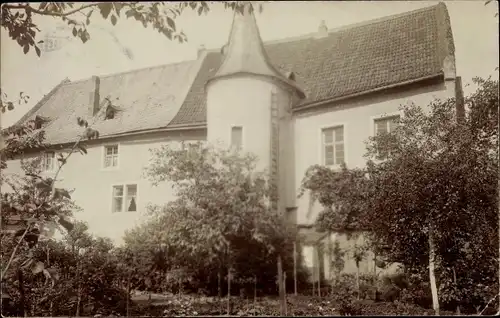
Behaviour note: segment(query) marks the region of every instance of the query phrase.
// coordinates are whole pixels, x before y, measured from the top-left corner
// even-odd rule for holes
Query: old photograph
[[[499,36],[498,2],[489,0],[456,1],[263,1],[113,2],[10,2],[1,4],[0,105],[1,314],[6,317],[341,316],[500,315]]]

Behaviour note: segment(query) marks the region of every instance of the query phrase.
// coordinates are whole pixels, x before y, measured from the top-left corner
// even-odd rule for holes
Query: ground
[[[356,301],[349,306],[337,304],[328,297],[299,296],[287,295],[287,316],[327,316],[350,315],[433,315],[432,310],[402,303],[376,302],[368,300]],[[151,301],[148,294],[137,294],[132,297],[134,304],[130,310],[130,315],[155,316],[227,316],[227,297],[220,300],[216,297],[206,297],[195,295],[151,294]],[[251,299],[233,296],[231,299],[230,316],[280,316],[279,299],[275,297],[260,297],[255,300]],[[442,315],[453,315],[453,312],[441,312]]]

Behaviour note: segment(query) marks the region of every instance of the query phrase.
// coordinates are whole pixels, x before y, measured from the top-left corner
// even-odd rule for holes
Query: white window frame
[[[347,134],[347,123],[333,123],[333,124],[320,127],[319,132],[319,145],[320,143],[319,152],[319,156],[321,165],[323,165],[332,169],[340,169],[341,165],[336,163],[332,165],[327,165],[325,159],[325,153],[324,149],[325,147],[324,140],[324,136],[323,131],[329,129],[333,129],[343,127],[343,134],[344,156],[344,163],[347,164],[348,160],[347,139],[348,141]],[[334,148],[334,159],[336,162],[335,152]]]
[[[121,145],[118,143],[109,143],[111,144],[106,144],[102,146],[101,166],[102,170],[115,170],[119,169],[120,165],[120,157]],[[106,159],[107,155],[107,149],[110,147],[117,147],[117,153],[116,155],[111,155],[111,157],[116,156],[117,161],[117,165],[115,166],[110,166],[106,167],[105,164]]]
[[[371,138],[376,136],[375,129],[375,123],[377,120],[381,120],[381,119],[394,117],[399,116],[399,119],[403,118],[403,114],[399,111],[394,111],[396,112],[385,113],[370,117],[370,134]],[[380,163],[385,161],[387,159],[379,159],[374,161],[377,163]]]
[[[57,165],[58,160],[57,159],[56,152],[52,151],[45,151],[47,152],[43,152],[41,156],[40,166],[42,173],[48,173],[55,172]],[[49,154],[53,155],[52,156],[52,164],[50,168],[48,169],[46,169],[46,162]]]
[[[111,185],[111,189],[110,198],[111,196],[110,209],[111,213],[137,213],[139,209],[138,203],[139,191],[139,184],[136,182],[128,182],[124,183],[114,184]],[[128,195],[127,187],[129,186],[136,186],[135,202],[136,206],[136,210],[134,211],[128,211],[128,207],[126,207],[126,203]],[[122,207],[121,211],[115,211],[114,206],[114,201],[115,197],[114,192],[115,187],[123,187],[123,195],[121,196],[122,200]]]
[[[243,125],[232,125],[230,126],[229,137],[229,145],[232,150],[234,147],[232,143],[233,140],[232,139],[233,133],[232,135],[233,129],[234,128],[241,128],[241,144],[239,150],[243,150],[245,142],[244,143],[245,137],[245,130]]]
[[[375,123],[377,120],[381,120],[385,118],[389,118],[397,116],[399,116],[400,120],[403,116],[402,113],[398,111],[394,112],[381,114],[375,116],[371,116],[370,119],[370,136],[373,137],[375,136]]]

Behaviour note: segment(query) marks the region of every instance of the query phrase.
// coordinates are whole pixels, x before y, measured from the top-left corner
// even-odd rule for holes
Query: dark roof
[[[294,71],[297,83],[305,91],[306,97],[298,106],[339,98],[405,82],[442,74],[444,57],[454,56],[454,48],[449,17],[446,7],[442,2],[438,5],[332,30],[325,37],[316,38],[312,35],[266,43],[264,46],[271,61],[277,69],[283,73]],[[221,53],[209,51],[202,59],[102,77],[101,82],[101,98],[110,93],[112,98],[120,97],[118,105],[125,110],[117,119],[99,122],[96,128],[104,136],[142,130],[206,123],[206,112],[205,83],[217,72],[222,60]],[[44,102],[28,115],[38,114],[53,119],[46,132],[48,143],[58,143],[75,136],[77,129],[75,117],[87,114],[91,79],[63,84]],[[190,90],[186,95],[177,91],[185,88]],[[188,76],[195,71],[197,77]],[[171,101],[170,95],[175,96],[175,101]]]

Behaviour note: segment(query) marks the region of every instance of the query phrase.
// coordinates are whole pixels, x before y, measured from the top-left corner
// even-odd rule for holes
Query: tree
[[[498,136],[498,81],[475,79],[479,86],[478,90],[464,101],[468,110],[464,120],[457,120],[454,100],[434,101],[426,110],[414,104],[403,106],[399,125],[393,133],[376,135],[368,141],[367,156],[371,160],[365,169],[347,169],[337,172],[321,167],[313,167],[304,178],[303,186],[304,190],[312,190],[325,208],[318,220],[318,226],[332,230],[357,228],[368,230],[377,255],[383,255],[390,261],[402,262],[409,271],[416,271],[421,274],[429,267],[428,279],[437,281],[434,285],[435,310],[440,311],[436,297],[439,291],[440,301],[446,304],[460,304],[470,308],[485,302],[485,294],[495,283],[492,278],[497,271],[496,266],[498,239],[493,233],[497,233],[496,219],[498,202],[496,185],[498,166],[497,148]],[[487,261],[479,263],[480,258]]]
[[[257,276],[259,280],[270,274],[269,266],[275,274],[276,263],[274,261],[279,253],[291,260],[293,253],[294,230],[284,221],[283,217],[272,212],[269,208],[271,191],[265,174],[255,171],[255,156],[216,148],[199,143],[183,145],[183,149],[177,149],[167,146],[153,150],[151,164],[145,171],[154,185],[164,181],[171,182],[177,199],[161,207],[154,207],[158,220],[163,226],[160,235],[167,246],[175,251],[175,258],[179,266],[187,267],[193,272],[202,269],[212,269],[222,277],[227,273],[232,273],[233,277],[243,279]],[[253,256],[248,258],[249,253]]]
[[[72,212],[78,208],[71,200],[71,193],[66,189],[56,187],[56,182],[63,166],[74,152],[87,153],[83,141],[98,138],[98,132],[91,128],[92,124],[78,117],[77,123],[82,129],[82,133],[67,152],[59,152],[57,159],[57,170],[52,178],[41,174],[41,157],[34,160],[21,160],[24,175],[13,175],[2,178],[1,183],[3,192],[1,201],[2,215],[2,225],[15,219],[19,228],[11,238],[14,242],[13,248],[9,251],[10,255],[2,263],[1,279],[3,286],[9,270],[13,264],[18,275],[18,284],[21,292],[24,288],[23,278],[23,269],[29,268],[36,274],[42,274],[54,284],[59,276],[56,270],[43,261],[35,259],[34,252],[40,239],[45,235],[52,236],[56,227],[71,232],[74,226],[71,220]],[[4,175],[8,160],[21,159],[28,152],[44,151],[49,145],[45,145],[44,132],[40,125],[40,120],[38,116],[33,119],[17,125],[12,126],[2,131],[2,148],[0,152],[2,174]],[[11,110],[11,102],[2,100],[2,104],[8,105],[6,110]],[[93,118],[94,122],[106,107],[101,107],[101,111]],[[21,309],[25,309],[24,295],[21,299]]]
[[[186,35],[177,29],[175,19],[187,9],[192,9],[200,15],[208,13],[210,9],[210,3],[203,1],[191,1],[189,2],[156,2],[152,3],[134,2],[98,2],[84,3],[63,2],[19,3],[10,3],[1,5],[2,13],[1,26],[8,31],[11,39],[17,42],[26,55],[33,47],[38,57],[42,53],[38,46],[42,41],[35,42],[39,29],[32,19],[36,16],[50,16],[60,20],[73,27],[71,32],[73,36],[78,38],[84,43],[91,39],[87,27],[91,22],[92,14],[96,11],[106,20],[115,26],[123,15],[128,19],[133,19],[145,27],[151,27],[171,40],[177,40],[181,43],[187,40]],[[237,1],[224,2],[225,9],[229,8],[242,12],[244,3]],[[261,4],[257,4],[261,10]]]

